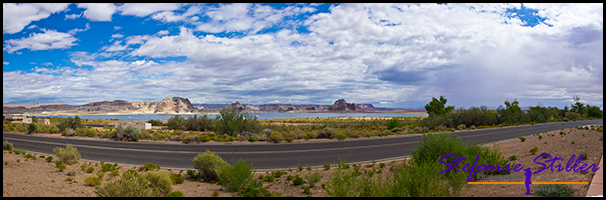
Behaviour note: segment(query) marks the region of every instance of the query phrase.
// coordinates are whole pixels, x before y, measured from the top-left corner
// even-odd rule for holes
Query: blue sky
[[[181,96],[195,103],[229,103],[237,101],[252,104],[277,103],[306,104],[330,104],[341,98],[357,103],[371,103],[379,107],[420,108],[434,97],[445,95],[449,104],[458,107],[481,106],[497,107],[507,100],[517,99],[522,106],[541,105],[563,107],[572,103],[573,96],[580,96],[583,103],[603,106],[603,4],[210,4],[4,4],[3,8],[3,103],[60,102],[75,105],[96,101],[126,100],[131,101],[159,101],[166,97]]]

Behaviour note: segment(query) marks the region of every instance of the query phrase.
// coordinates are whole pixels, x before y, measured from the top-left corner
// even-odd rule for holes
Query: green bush
[[[280,134],[274,133],[270,135],[267,139],[269,141],[276,143],[278,143],[283,140],[282,136]]]
[[[513,161],[517,160],[517,156],[513,155],[509,157],[509,160]]]
[[[169,193],[164,197],[184,197],[183,193],[179,191],[174,191]]]
[[[48,162],[51,162],[53,159],[53,157],[51,156],[49,156],[44,159]]]
[[[213,196],[219,196],[220,195],[219,191],[214,191],[213,194]]]
[[[66,164],[70,165],[75,163],[82,158],[81,157],[81,156],[77,149],[70,144],[67,144],[65,148],[56,147],[53,151],[53,153],[57,156],[59,160],[64,162]]]
[[[294,179],[295,178],[291,175],[288,175],[287,177],[287,181],[290,181]]]
[[[129,126],[125,127],[125,123],[119,123],[117,127],[116,128],[116,134],[109,138],[114,139],[120,141],[136,141],[140,139],[139,136],[140,138],[141,131],[138,129],[131,126]]]
[[[217,116],[216,120],[216,132],[219,134],[226,134],[235,137],[242,132],[245,131],[253,133],[261,132],[261,127],[258,122],[256,117],[254,117],[248,114],[239,114],[235,112],[237,111],[233,110],[224,110],[220,111],[220,116]]]
[[[161,167],[153,164],[154,163],[148,163],[144,165],[144,168],[146,171],[159,170],[161,169]]]
[[[263,178],[263,181],[269,182],[273,182],[275,179],[275,177],[274,176],[270,174],[266,174]]]
[[[588,157],[589,151],[586,149],[584,150],[580,152],[579,151],[579,156],[583,155],[581,156],[583,156],[582,159],[583,160],[587,159]]]
[[[312,189],[315,185],[315,184],[319,182],[323,176],[318,172],[317,171],[312,173],[310,172],[309,174],[305,175],[305,178],[307,182],[310,186]]]
[[[184,179],[180,173],[178,174],[171,174],[170,177],[173,184],[180,184],[184,182]]]
[[[224,169],[219,177],[221,184],[227,187],[230,191],[235,192],[241,192],[245,190],[252,182],[254,177],[255,170],[252,168],[252,164],[247,164],[246,161],[240,160],[233,166],[229,166]]]
[[[340,133],[336,135],[338,136],[336,137],[340,140],[343,140],[347,138],[347,135],[343,134],[344,133]]]
[[[312,193],[309,187],[305,187],[304,189],[304,193],[308,195],[311,195]]]
[[[572,188],[567,185],[561,184],[555,184],[553,185],[540,185],[538,186],[539,190],[533,191],[534,195],[542,197],[569,197],[574,196],[576,190]]]
[[[155,197],[159,196],[159,192],[154,191],[149,185],[148,181],[143,177],[139,175],[136,171],[132,170],[128,170],[117,180],[113,182],[105,184],[103,187],[97,186],[94,192],[98,197]]]
[[[293,180],[293,184],[296,186],[304,184],[306,182],[302,179],[304,178],[298,177],[297,177]]]
[[[66,166],[64,164],[60,163],[55,165],[57,166],[56,167],[61,171],[65,170],[66,168]]]
[[[92,173],[94,170],[94,168],[92,167],[90,167],[86,169],[87,174],[88,173]]]
[[[100,178],[104,178],[103,177],[105,174],[105,172],[101,171],[97,171],[96,175]]]
[[[30,123],[29,125],[28,123],[27,130],[28,132],[26,133],[30,134],[34,132],[38,128],[36,124],[32,123]]]
[[[3,150],[13,150],[13,144],[7,141],[3,141]]]
[[[98,177],[89,177],[85,179],[85,183],[90,186],[95,186],[100,185],[102,179]]]
[[[519,136],[518,138],[523,142],[525,142],[526,138]]]
[[[218,176],[221,171],[226,168],[231,166],[220,157],[212,152],[207,150],[204,154],[199,154],[192,160],[194,163],[194,168],[198,170],[199,176],[205,181],[218,180]]]
[[[110,171],[114,169],[114,165],[107,163],[105,163],[101,165],[101,168],[103,172]]]
[[[168,172],[163,170],[161,171],[149,171],[145,173],[144,178],[151,183],[151,186],[154,190],[159,192],[161,196],[168,193],[172,190],[172,181]]]
[[[324,170],[329,170],[331,168],[330,164],[326,164],[322,166],[326,169]]]
[[[528,152],[532,153],[533,156],[536,152],[537,152],[538,148],[539,147],[535,146]]]
[[[338,131],[336,129],[329,127],[327,127],[317,132],[316,138],[332,138],[338,134]]]
[[[279,178],[286,172],[282,171],[279,170],[277,171],[272,172],[272,175],[277,178]]]
[[[186,173],[193,179],[195,179],[193,180],[197,179],[197,177],[194,170],[188,169],[187,169]]]

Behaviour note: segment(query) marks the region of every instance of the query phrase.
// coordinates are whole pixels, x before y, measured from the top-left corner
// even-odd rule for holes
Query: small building
[[[146,130],[149,129],[153,128],[152,127],[151,123],[133,123],[127,122],[122,125],[126,127],[130,126],[134,128]],[[119,123],[116,123],[115,125],[116,129],[119,125]]]
[[[4,116],[6,121],[8,121],[12,123],[23,123],[27,124],[32,123],[32,118],[28,118],[23,116],[13,115],[8,115],[6,116],[2,115]]]
[[[37,119],[37,123],[40,124],[46,125],[50,125],[50,119]]]

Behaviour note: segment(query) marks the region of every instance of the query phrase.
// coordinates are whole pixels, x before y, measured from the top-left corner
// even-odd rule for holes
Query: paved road
[[[215,152],[231,164],[236,163],[238,159],[247,159],[258,169],[296,168],[300,165],[304,167],[309,166],[320,166],[326,164],[334,164],[339,157],[346,157],[349,163],[375,160],[390,159],[406,156],[419,144],[420,134],[402,136],[398,135],[367,139],[347,139],[343,141],[329,140],[320,142],[296,143],[283,143],[277,144],[262,142],[242,144],[234,143],[219,143],[185,144],[173,142],[156,142],[150,141],[124,142],[93,138],[70,138],[50,136],[26,135],[22,133],[15,133],[3,132],[3,140],[12,142],[15,148],[20,148],[39,153],[52,154],[52,150],[56,147],[64,147],[68,142],[77,147],[83,159],[94,160],[102,160],[106,162],[139,165],[151,162],[165,168],[171,168],[194,169],[192,160],[195,156],[208,150]],[[488,143],[515,138],[550,131],[582,125],[602,125],[604,120],[586,120],[584,121],[548,123],[541,124],[467,131],[460,131],[454,132],[464,141],[470,141],[476,143]]]

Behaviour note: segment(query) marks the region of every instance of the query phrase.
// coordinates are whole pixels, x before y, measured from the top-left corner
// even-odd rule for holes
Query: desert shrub
[[[53,158],[52,156],[49,156],[44,159],[48,162],[51,162]]]
[[[529,152],[533,154],[533,155],[537,152],[538,148],[537,146],[534,146]]]
[[[303,167],[301,166],[298,167],[299,171],[303,171]]]
[[[112,170],[113,165],[108,163],[105,163],[101,165],[101,168],[103,172],[110,171]]]
[[[120,141],[136,141],[140,139],[139,136],[141,133],[142,132],[138,129],[131,126],[124,127],[124,123],[120,123],[116,129],[116,134],[111,138]]]
[[[542,139],[542,135],[540,135],[538,137],[540,141]]]
[[[524,137],[519,136],[518,138],[523,142],[526,140]]]
[[[38,128],[36,124],[32,123],[30,123],[29,125],[28,123],[27,129],[27,133],[30,134],[34,132]]]
[[[103,177],[105,174],[105,172],[101,171],[97,171],[96,175],[100,178],[104,178]]]
[[[226,110],[220,111],[220,116],[217,116],[216,120],[216,132],[220,134],[227,134],[233,137],[240,133],[244,131],[255,133],[259,132],[262,129],[257,120],[257,118],[245,113],[239,114],[235,112],[237,111],[233,110]]]
[[[236,191],[241,192],[247,188],[252,182],[255,171],[252,167],[252,164],[247,164],[246,161],[240,160],[233,166],[229,166],[222,171],[219,177],[221,184],[227,187],[230,191],[234,192]]]
[[[329,170],[331,168],[330,164],[326,164],[322,166],[326,169],[324,170]]]
[[[94,168],[92,167],[90,167],[86,169],[87,174],[88,173],[92,173],[94,170]]]
[[[61,171],[65,170],[66,168],[66,166],[60,161],[59,161],[55,163],[56,167]]]
[[[513,161],[517,160],[517,156],[515,155],[513,155],[509,157],[509,160]]]
[[[283,139],[289,143],[290,143],[295,139],[292,137],[286,137]]]
[[[315,171],[317,172],[310,172],[309,174],[305,175],[305,178],[310,187],[312,188],[316,185],[315,184],[319,182],[323,176],[319,172]]]
[[[581,156],[583,156],[582,159],[583,160],[587,159],[588,157],[589,151],[586,149],[584,150],[580,152],[579,151],[579,156],[583,155]]]
[[[90,186],[95,186],[100,185],[102,179],[98,177],[89,177],[85,179],[85,183]]]
[[[309,187],[305,187],[304,189],[304,193],[308,195],[311,195],[312,193]]]
[[[151,187],[148,186],[148,181],[144,177],[140,176],[137,172],[133,170],[129,170],[122,175],[119,179],[113,182],[105,184],[103,187],[97,186],[94,192],[98,197],[157,197],[159,192],[154,191]]]
[[[197,177],[194,170],[188,169],[187,169],[186,173],[191,177],[189,178],[196,179],[197,179]]]
[[[344,133],[339,133],[337,136],[337,137],[339,140],[343,140],[347,138],[347,135],[343,134]]]
[[[297,177],[293,180],[293,184],[296,186],[304,184],[306,182],[302,179],[304,178],[298,177]]]
[[[282,171],[279,170],[277,171],[272,172],[272,175],[277,178],[279,178],[286,172]]]
[[[77,171],[69,171],[69,173],[68,171],[66,175],[71,176],[75,176],[76,172]]]
[[[108,176],[113,177],[114,177],[119,175],[119,171],[117,170],[112,171],[109,175],[108,173]]]
[[[218,180],[218,176],[221,171],[226,168],[231,166],[220,157],[212,152],[207,150],[204,154],[199,154],[192,160],[194,163],[194,168],[198,170],[200,176],[204,181]]]
[[[287,177],[287,181],[290,181],[294,179],[295,178],[291,175],[288,175]]]
[[[73,147],[71,144],[67,144],[65,148],[56,147],[53,151],[53,155],[54,153],[58,158],[58,159],[62,161],[66,164],[70,165],[77,162],[77,161],[81,159],[81,154],[78,152],[77,148]]]
[[[154,190],[159,192],[161,196],[162,195],[169,193],[172,189],[172,181],[168,172],[163,170],[161,171],[149,171],[145,173],[144,178],[151,183],[151,187],[155,189]]]
[[[576,190],[572,188],[567,185],[561,184],[556,184],[554,185],[540,185],[538,186],[539,190],[533,191],[534,195],[542,197],[569,197],[574,196]]]
[[[214,191],[212,195],[215,196],[219,196],[220,195],[219,191]]]
[[[466,125],[465,124],[461,124],[457,126],[458,131],[459,130],[463,130],[466,129]]]
[[[207,142],[211,141],[211,140],[210,136],[206,135],[200,135],[198,138],[199,141],[203,142]]]
[[[265,174],[267,175],[263,176],[263,180],[267,182],[272,182],[276,179],[275,178],[272,174]]]
[[[146,171],[159,170],[161,169],[161,167],[153,164],[154,163],[148,163],[143,166]]]
[[[567,112],[564,114],[566,115],[564,116],[570,120],[576,120],[580,118],[581,117],[580,114],[579,114],[575,112]]]
[[[3,150],[13,150],[13,144],[7,141],[3,141]]]
[[[276,143],[278,143],[284,139],[282,138],[281,134],[278,133],[274,133],[270,135],[267,139],[269,141]]]
[[[169,193],[164,197],[184,197],[183,193],[179,191],[174,191]]]
[[[151,119],[145,122],[152,124],[150,125],[154,126],[163,126],[164,124],[161,120]]]
[[[337,135],[338,133],[339,132],[335,129],[330,127],[327,127],[317,132],[316,138],[331,138]]]
[[[183,179],[181,174],[180,173],[178,174],[170,174],[170,177],[173,184],[180,184],[184,182],[184,179]]]

